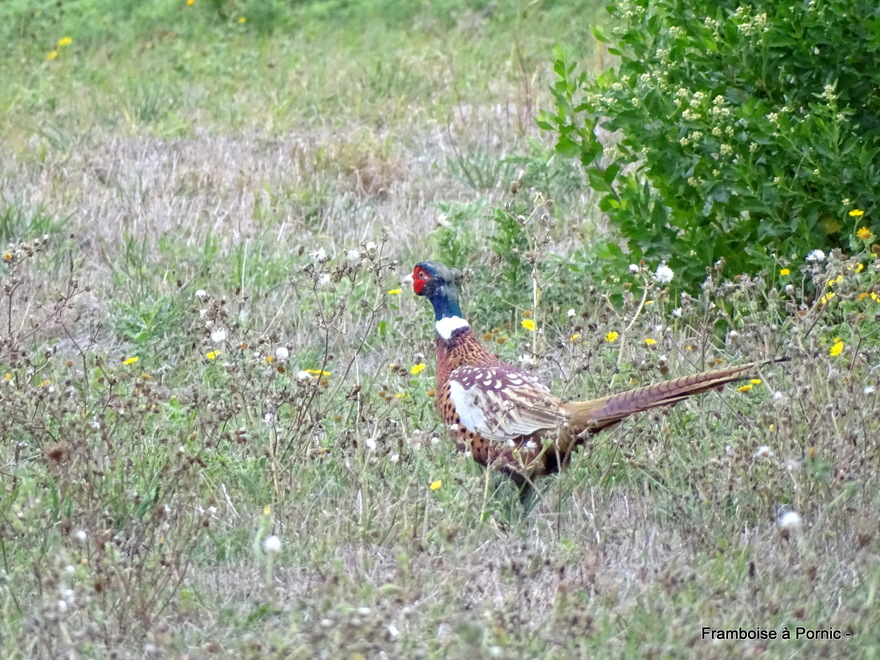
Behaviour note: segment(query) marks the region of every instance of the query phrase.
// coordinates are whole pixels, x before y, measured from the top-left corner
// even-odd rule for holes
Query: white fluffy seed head
[[[667,284],[673,280],[675,274],[673,270],[663,262],[658,267],[655,272],[655,278],[658,283],[663,284]]]
[[[265,538],[262,545],[264,550],[267,554],[276,554],[280,552],[282,548],[282,543],[280,539],[276,535],[272,535]]]
[[[786,511],[779,516],[777,523],[780,529],[789,532],[797,530],[801,528],[803,524],[802,516],[794,511]]]

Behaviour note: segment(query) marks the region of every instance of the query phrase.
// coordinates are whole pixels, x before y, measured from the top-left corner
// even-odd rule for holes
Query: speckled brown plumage
[[[633,414],[656,407],[668,405],[728,383],[750,377],[761,365],[782,360],[768,360],[689,376],[589,401],[565,402],[556,397],[530,373],[518,367],[503,363],[480,343],[461,314],[453,272],[442,264],[424,261],[415,267],[413,277],[415,292],[431,299],[436,317],[437,383],[435,401],[439,416],[459,448],[470,453],[477,462],[500,469],[521,485],[540,475],[556,472],[570,461],[571,453],[588,436],[612,425]]]

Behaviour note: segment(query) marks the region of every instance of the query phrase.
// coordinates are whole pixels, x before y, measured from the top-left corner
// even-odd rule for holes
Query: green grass
[[[604,60],[587,35],[597,11],[571,3],[252,2],[34,3],[15,0],[0,8],[4,94],[0,102],[0,230],[7,243],[0,311],[0,650],[3,657],[558,657],[734,657],[766,651],[771,657],[875,657],[880,505],[876,372],[880,349],[872,297],[879,275],[868,252],[753,280],[713,281],[696,298],[672,300],[642,273],[599,282],[590,242],[607,233],[578,169],[558,159],[529,118],[549,101],[551,48],[558,43],[597,65]],[[712,366],[786,354],[793,362],[767,368],[749,392],[732,388],[638,419],[589,440],[566,474],[544,480],[534,507],[523,509],[512,485],[455,452],[433,411],[432,315],[403,282],[414,262],[439,257],[465,269],[463,304],[472,323],[505,360],[530,356],[535,372],[566,398],[598,396]],[[851,634],[839,640],[707,641],[701,628],[832,629]],[[838,276],[835,298],[823,304],[804,293]],[[776,520],[788,508],[803,516],[803,527],[784,534]],[[528,310],[543,332],[531,334],[520,324]],[[282,541],[278,555],[262,550],[269,534]],[[829,353],[838,336],[846,347],[839,357]],[[535,306],[533,276],[542,287]]]

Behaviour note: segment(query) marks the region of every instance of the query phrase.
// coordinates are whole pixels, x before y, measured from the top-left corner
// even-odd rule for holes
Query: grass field
[[[531,118],[548,103],[553,48],[559,45],[595,71],[611,62],[589,35],[600,10],[578,2],[220,2],[8,2],[1,7],[0,232],[4,241],[0,339],[0,656],[5,657],[582,658],[607,657],[880,657],[880,420],[877,407],[880,271],[870,249],[813,263],[789,254],[764,278],[711,276],[698,296],[675,298],[653,281],[654,262],[607,282],[592,277],[591,239],[608,231],[577,166],[559,157]],[[472,323],[502,358],[528,365],[562,396],[588,398],[712,367],[783,355],[792,361],[764,369],[756,381],[634,419],[590,440],[567,473],[544,480],[533,509],[523,509],[513,487],[455,452],[433,411],[433,316],[404,281],[414,263],[431,257],[465,269],[464,307]],[[714,640],[703,629],[775,632],[777,639]]]

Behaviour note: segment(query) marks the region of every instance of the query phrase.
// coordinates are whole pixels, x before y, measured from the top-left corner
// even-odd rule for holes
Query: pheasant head
[[[416,295],[427,297],[432,304],[435,314],[435,327],[438,335],[445,340],[449,340],[455,330],[469,327],[468,322],[464,319],[460,308],[456,280],[459,273],[439,262],[426,261],[415,265],[413,273],[413,288]]]

